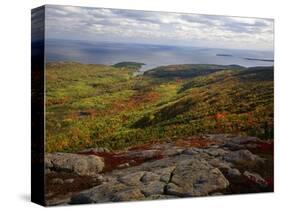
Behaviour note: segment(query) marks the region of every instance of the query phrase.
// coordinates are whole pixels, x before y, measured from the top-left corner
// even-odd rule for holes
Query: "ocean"
[[[248,50],[226,49],[207,48],[182,46],[161,45],[145,44],[120,43],[106,42],[94,42],[65,40],[56,40],[50,39],[46,41],[45,49],[47,62],[62,61],[72,61],[84,63],[113,65],[112,64],[126,61],[146,63],[142,67],[140,71],[145,71],[160,66],[175,64],[200,64],[239,65],[247,67],[260,66],[273,66],[273,52],[267,51]]]

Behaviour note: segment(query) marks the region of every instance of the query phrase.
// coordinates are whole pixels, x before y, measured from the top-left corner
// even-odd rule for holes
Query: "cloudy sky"
[[[65,39],[96,41],[107,41],[137,43],[145,43],[175,45],[195,46],[206,47],[227,48],[246,49],[273,50],[273,19],[248,18],[244,18],[221,16],[176,13],[156,12],[150,12],[131,10],[105,9],[95,8],[64,6],[54,6],[48,5],[46,11],[46,38]]]

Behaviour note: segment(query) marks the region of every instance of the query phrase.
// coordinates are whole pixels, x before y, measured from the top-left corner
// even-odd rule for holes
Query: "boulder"
[[[159,176],[160,174],[160,181],[167,183],[170,181],[172,174],[175,168],[175,166],[169,166],[169,167],[158,169],[155,170],[155,174],[156,172]]]
[[[141,189],[133,188],[131,189],[130,189],[122,191],[115,193],[111,199],[114,202],[125,201],[129,201],[140,200],[145,197],[144,196],[140,190]]]
[[[114,198],[117,201],[118,196],[115,196],[115,194],[120,192],[121,191],[128,190],[129,187],[121,183],[120,183],[113,179],[113,180],[110,181],[94,187],[90,189],[73,195],[71,198],[69,203],[72,204],[94,203],[101,203],[113,201]],[[120,195],[119,198],[121,198]]]
[[[201,152],[203,152],[201,149],[192,147],[193,148],[189,148],[183,151],[183,154],[190,155],[195,155]]]
[[[160,175],[157,174],[152,172],[146,172],[142,177],[140,180],[144,183],[148,183],[152,181],[155,181],[160,179]]]
[[[164,187],[166,184],[162,182],[157,181],[153,181],[147,184],[142,185],[140,188],[142,192],[146,197],[149,196],[153,195],[162,194],[164,193]]]
[[[229,169],[227,174],[229,177],[236,178],[241,176],[241,174],[239,170],[235,168],[230,168],[232,169]]]
[[[240,163],[238,164],[245,163],[252,163],[263,162],[263,159],[256,155],[251,153],[249,150],[244,150],[246,149],[242,150],[241,150],[230,152],[223,157],[226,161],[234,163]]]
[[[51,154],[46,154],[45,159],[45,165],[46,169],[47,169],[58,172],[65,172],[72,173],[83,176],[84,175],[93,175],[102,171],[104,167],[104,163],[103,158],[97,156],[91,155],[85,155],[66,153],[49,153]]]
[[[212,148],[203,149],[205,150],[203,151],[211,156],[218,157],[218,156],[222,156],[226,155],[229,151],[225,150],[221,148],[216,148],[212,147]]]
[[[191,159],[187,159],[179,162],[173,173],[170,181],[166,187],[166,194],[178,196],[182,197],[191,196],[203,196],[216,191],[227,188],[229,185],[228,181],[220,171],[219,169],[215,168],[203,160]]]
[[[215,167],[220,169],[221,170],[228,170],[232,168],[230,167],[234,166],[229,162],[227,162],[223,160],[217,158],[213,158],[215,159],[212,159],[208,161],[210,165],[214,166]]]
[[[145,172],[141,171],[138,172],[136,172],[125,175],[118,178],[118,181],[125,184],[130,186],[135,185],[137,185],[141,183],[140,179],[144,176]]]

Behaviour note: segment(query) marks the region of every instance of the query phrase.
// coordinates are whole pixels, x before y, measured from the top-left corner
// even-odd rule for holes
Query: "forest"
[[[154,141],[160,141],[172,140],[189,136],[196,135],[220,133],[255,136],[264,139],[273,138],[274,127],[273,122],[273,67],[254,67],[248,68],[235,65],[185,64],[162,66],[149,70],[141,74],[135,74],[143,64],[132,62],[122,62],[114,65],[86,64],[71,62],[52,62],[46,64],[46,152],[75,152],[92,147],[103,147],[113,150],[122,150],[138,144],[143,144]]]

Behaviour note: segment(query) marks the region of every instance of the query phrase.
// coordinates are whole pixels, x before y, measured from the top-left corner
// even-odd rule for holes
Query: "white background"
[[[268,194],[244,195],[217,197],[183,199],[179,200],[157,201],[92,205],[61,207],[53,207],[48,210],[60,211],[64,210],[73,211],[113,211],[131,212],[142,211],[174,211],[178,210],[185,211],[225,211],[229,212],[236,211],[276,211],[281,202],[280,173],[281,154],[279,141],[281,137],[280,124],[280,91],[280,63],[281,15],[279,1],[275,0],[155,0],[51,0],[25,0],[19,1],[8,0],[1,1],[0,14],[0,95],[0,191],[0,211],[20,211],[25,210],[32,211],[43,210],[44,208],[29,202],[30,196],[30,9],[45,4],[61,4],[85,6],[119,8],[164,11],[210,14],[275,18],[275,193]]]

